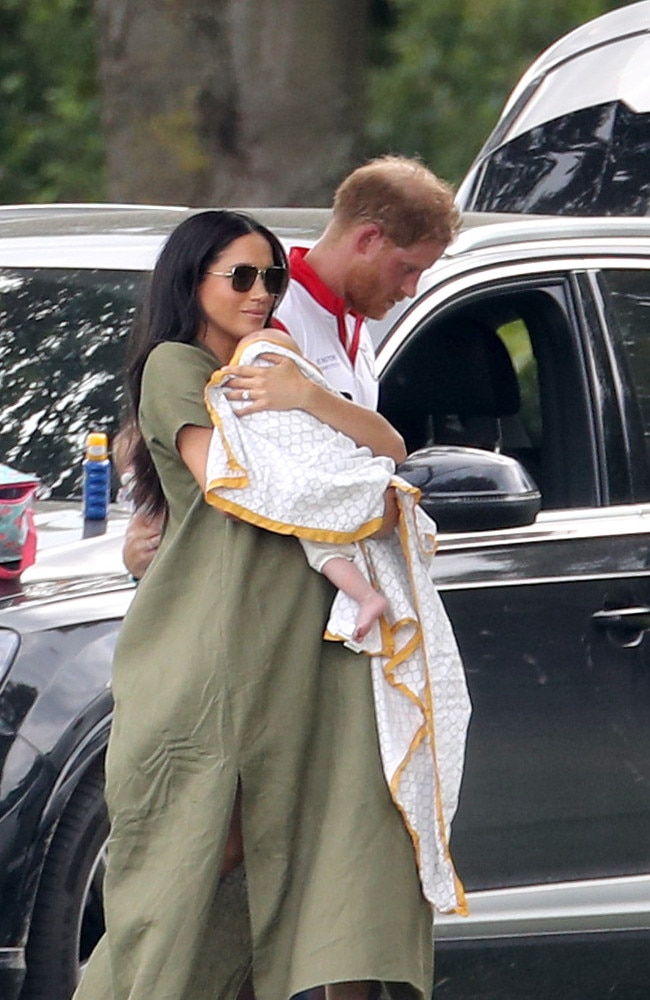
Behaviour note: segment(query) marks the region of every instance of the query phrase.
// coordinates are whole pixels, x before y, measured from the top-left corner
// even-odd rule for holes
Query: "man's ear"
[[[384,238],[384,234],[382,229],[377,223],[371,222],[359,224],[355,237],[355,249],[362,254],[372,253],[378,249],[383,244]]]

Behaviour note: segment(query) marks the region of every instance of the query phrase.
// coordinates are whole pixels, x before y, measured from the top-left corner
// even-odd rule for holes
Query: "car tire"
[[[108,820],[104,798],[104,773],[102,764],[96,764],[83,776],[58,824],[46,858],[38,891],[26,949],[27,972],[20,1000],[69,1000],[75,990],[83,964],[103,932],[102,883],[105,864],[105,849],[108,836]]]

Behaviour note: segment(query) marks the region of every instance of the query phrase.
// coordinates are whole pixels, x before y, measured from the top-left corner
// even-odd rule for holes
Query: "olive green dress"
[[[326,580],[308,567],[299,542],[227,517],[208,505],[175,448],[177,434],[185,424],[211,426],[203,401],[203,389],[217,362],[207,350],[197,345],[166,343],[153,349],[144,371],[140,420],[169,503],[169,522],[159,553],[140,585],[119,639],[114,668],[115,714],[107,762],[107,797],[112,824],[105,892],[107,932],[92,957],[76,996],[77,1000],[219,1000],[234,998],[251,959],[257,1000],[284,1000],[313,985],[348,980],[383,980],[392,998],[430,998],[432,986],[432,914],[421,894],[411,841],[385,786],[378,750],[368,660],[321,638],[333,592]],[[218,882],[238,780],[241,785],[248,913],[233,876]]]

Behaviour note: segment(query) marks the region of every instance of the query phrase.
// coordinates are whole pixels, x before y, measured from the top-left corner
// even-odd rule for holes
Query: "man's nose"
[[[400,286],[401,290],[405,296],[412,297],[415,295],[420,275],[418,272],[417,274],[409,275],[405,277]]]

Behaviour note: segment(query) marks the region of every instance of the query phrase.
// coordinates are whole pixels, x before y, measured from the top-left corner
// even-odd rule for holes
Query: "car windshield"
[[[55,498],[79,496],[81,489],[81,465],[86,434],[92,430],[106,431],[111,438],[120,424],[123,395],[123,371],[126,334],[141,296],[146,275],[140,272],[117,271],[0,268],[0,460],[25,472],[34,473]]]

